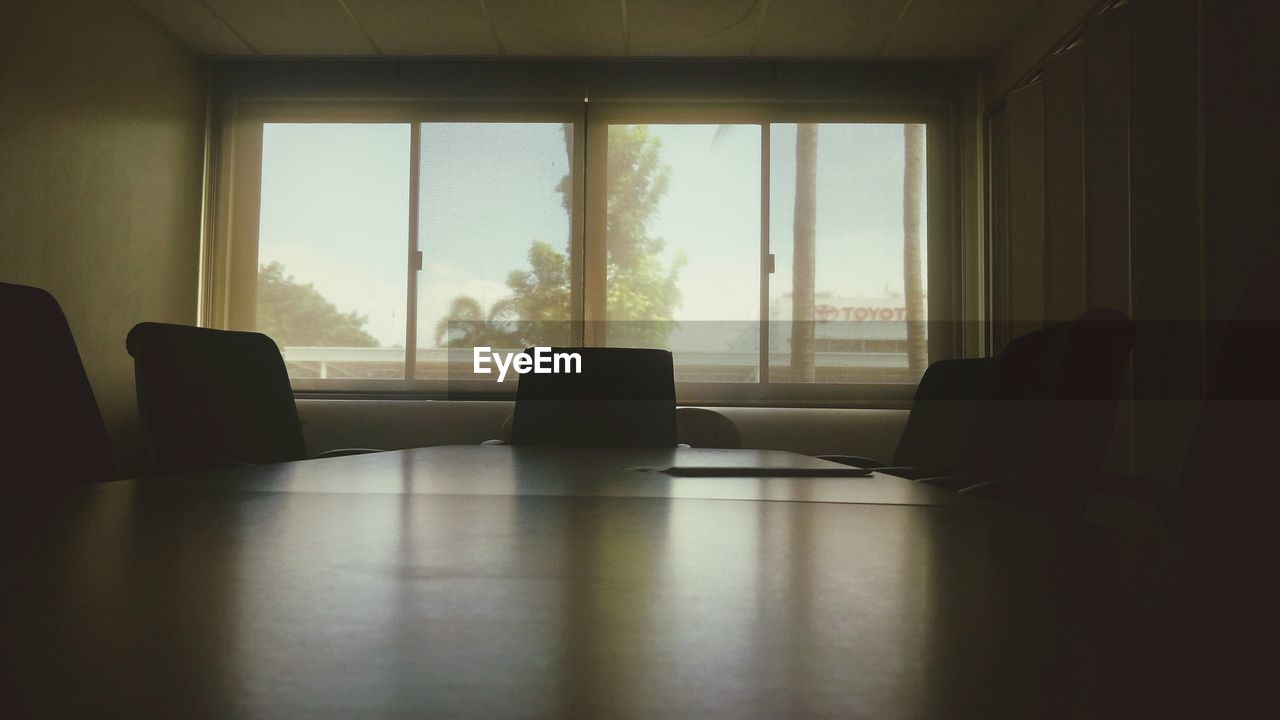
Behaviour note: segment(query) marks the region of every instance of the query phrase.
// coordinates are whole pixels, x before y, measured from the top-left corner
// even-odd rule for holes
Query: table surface
[[[141,717],[990,717],[1044,717],[1063,710],[1060,692],[1069,675],[1071,625],[1062,570],[1063,544],[1053,528],[1031,515],[893,477],[672,478],[634,468],[697,464],[768,467],[824,467],[824,461],[777,451],[530,448],[504,447],[429,448],[81,487],[25,523],[24,542],[8,542],[5,659],[17,688],[5,695],[22,715],[83,716],[104,712]]]
[[[671,448],[579,448],[506,446],[446,446],[203,473],[191,483],[201,489],[454,495],[593,496],[859,503],[868,504],[976,506],[989,504],[979,498],[882,474],[860,477],[752,477],[748,468],[812,470],[851,469],[828,461],[784,451]],[[676,477],[646,470],[674,467],[743,467],[742,477]]]

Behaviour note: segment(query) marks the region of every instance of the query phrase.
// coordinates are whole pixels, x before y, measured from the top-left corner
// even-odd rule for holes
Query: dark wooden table
[[[887,476],[863,478],[671,478],[634,468],[682,464],[819,468],[823,461],[783,452],[486,447],[441,447],[80,487],[8,530],[5,655],[11,716],[354,718],[359,717],[1046,717],[1069,709],[1073,626],[1063,546],[1054,529],[1033,516]]]

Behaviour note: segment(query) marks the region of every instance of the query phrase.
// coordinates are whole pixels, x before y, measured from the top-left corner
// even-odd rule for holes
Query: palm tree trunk
[[[928,360],[927,338],[925,325],[926,315],[926,299],[921,269],[921,204],[925,170],[925,126],[921,124],[908,124],[904,126],[905,139],[903,224],[904,228],[904,291],[906,308],[908,365],[913,376],[918,377],[923,373]]]
[[[816,207],[816,174],[818,126],[814,124],[799,124],[797,128],[796,151],[796,184],[793,232],[794,252],[792,294],[791,381],[796,382],[813,382],[815,378],[814,355],[814,310]]]

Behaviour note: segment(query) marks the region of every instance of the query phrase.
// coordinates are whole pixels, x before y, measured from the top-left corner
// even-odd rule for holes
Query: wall
[[[992,59],[987,71],[985,80],[989,98],[994,99],[1003,97],[1052,49],[1064,39],[1074,28],[1078,27],[1087,15],[1099,5],[1099,0],[1045,0],[1025,22],[1019,30]]]
[[[1006,265],[1019,270],[1018,258],[1033,268],[1005,289],[997,283],[997,306],[1014,319],[1056,320],[1100,304],[1125,309],[1139,322],[1131,378],[1132,401],[1125,410],[1135,468],[1140,474],[1167,479],[1177,477],[1185,449],[1192,439],[1207,366],[1216,351],[1215,321],[1230,317],[1242,288],[1261,264],[1280,255],[1279,144],[1272,139],[1280,117],[1280,60],[1270,33],[1280,19],[1280,9],[1271,0],[1132,0],[1085,8],[1073,23],[1065,12],[1082,2],[1047,2],[1039,13],[1053,20],[1036,19],[993,61],[986,80],[993,89],[1043,70],[1030,84],[992,99],[993,181],[1008,186],[1006,194],[993,190],[992,244],[1013,255]],[[1045,27],[1082,28],[1078,44],[1040,62],[1040,58],[1069,36],[1052,41]],[[1044,283],[1024,281],[1043,267]]]
[[[301,399],[298,403],[310,452],[315,453],[342,447],[369,447],[395,449],[454,444],[476,444],[498,437],[503,422],[513,409],[513,403],[497,401],[341,400]],[[905,423],[908,411],[891,409],[769,408],[720,407],[715,409],[730,418],[742,433],[743,447],[786,450],[808,454],[853,454],[890,461]]]
[[[1139,326],[1128,377],[1127,402],[1122,407],[1111,462],[1112,469],[1168,479],[1175,477],[1191,434],[1203,389],[1205,343],[1202,333],[1205,264],[1203,184],[1207,182],[1201,137],[1204,103],[1200,34],[1204,17],[1200,0],[1134,0],[1086,8],[1055,42],[1040,38],[1041,51],[1057,50],[1042,61],[1028,50],[1030,40],[1017,38],[993,63],[988,81],[995,86],[1014,76],[1032,80],[992,103],[992,152],[1006,167],[994,174],[993,254],[1015,273],[992,306],[1006,318],[1031,323],[1067,319],[1091,307],[1114,307],[1131,314]]]
[[[1146,475],[1162,478],[1176,478],[1200,412],[1206,351],[1203,333],[1204,211],[1203,205],[1204,157],[1201,141],[1204,100],[1201,78],[1200,26],[1202,22],[1201,0],[1144,0],[1133,4],[1131,21],[1132,147],[1130,157],[1130,201],[1132,248],[1132,308],[1139,323],[1135,349],[1136,438],[1139,466]]]
[[[38,2],[5,3],[0,26],[0,280],[42,287],[57,296],[67,315],[121,462],[127,466],[141,459],[132,376],[132,363],[124,348],[125,335],[135,323],[146,320],[191,323],[195,321],[203,167],[205,83],[202,63],[160,25],[125,0],[42,0]]]
[[[1280,123],[1280,58],[1274,32],[1280,25],[1280,8],[1274,0],[1203,0],[1204,85],[1205,221],[1205,304],[1208,318],[1219,319],[1229,316],[1247,279],[1262,262],[1280,257],[1280,145],[1274,136]]]

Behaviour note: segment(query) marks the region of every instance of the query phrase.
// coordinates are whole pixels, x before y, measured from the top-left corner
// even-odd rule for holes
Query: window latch
[[[423,271],[424,259],[423,251],[415,251],[414,255],[414,259],[415,269],[418,271]]]
[[[774,274],[776,269],[775,260],[775,255],[772,253],[767,253],[765,257],[765,269],[767,274]]]

